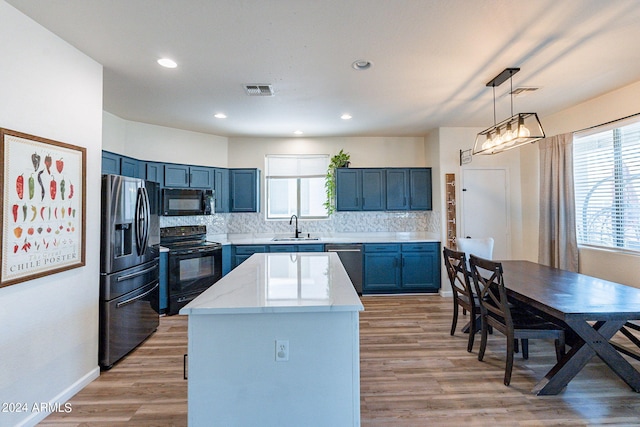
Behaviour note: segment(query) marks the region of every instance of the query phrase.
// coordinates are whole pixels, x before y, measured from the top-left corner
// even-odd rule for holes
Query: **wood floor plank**
[[[516,355],[511,385],[507,387],[503,385],[506,344],[504,336],[498,333],[490,335],[484,362],[477,361],[478,336],[473,353],[466,352],[467,336],[460,331],[469,316],[460,316],[455,336],[449,334],[452,311],[452,300],[429,294],[401,296],[366,296],[362,298],[365,309],[361,314],[361,426],[380,427],[455,426],[549,426],[640,425],[640,394],[635,393],[598,359],[591,361],[558,396],[535,396],[530,391],[555,362],[553,342],[541,340],[531,341],[528,361]],[[72,413],[53,413],[39,425],[96,427],[101,426],[187,426],[187,382],[183,380],[183,355],[187,350],[187,318],[183,316],[162,317],[158,331],[129,356],[89,385],[70,400]],[[633,366],[640,370],[640,362],[629,358]]]

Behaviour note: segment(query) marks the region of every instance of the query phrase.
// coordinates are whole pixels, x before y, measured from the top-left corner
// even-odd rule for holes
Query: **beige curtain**
[[[574,187],[573,182],[573,160],[572,151],[573,135],[569,133],[539,140],[540,160],[540,199],[539,232],[539,252],[538,257],[539,263],[566,270],[578,272],[578,251],[576,235]]]

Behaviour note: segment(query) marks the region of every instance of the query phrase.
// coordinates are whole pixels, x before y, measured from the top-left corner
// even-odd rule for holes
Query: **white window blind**
[[[266,155],[266,176],[287,177],[296,177],[325,176],[327,172],[328,162],[328,155]]]
[[[267,219],[288,219],[294,214],[301,218],[327,218],[327,213],[324,203],[326,199],[326,193],[324,188],[325,178],[329,162],[329,155],[267,155],[265,159],[266,199],[266,213]]]
[[[576,203],[576,220],[578,244],[591,245],[624,250],[640,251],[640,117],[635,119],[622,121],[583,133],[574,135],[574,179]]]

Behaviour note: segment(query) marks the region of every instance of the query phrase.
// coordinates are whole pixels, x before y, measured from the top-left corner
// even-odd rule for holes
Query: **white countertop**
[[[423,242],[440,242],[441,239],[437,233],[422,232],[372,232],[368,233],[311,233],[311,237],[317,237],[317,240],[280,241],[273,241],[274,237],[281,238],[292,237],[292,233],[283,234],[265,233],[214,234],[207,235],[207,240],[219,242],[223,244],[241,245],[252,244],[262,245],[267,244],[307,244],[346,243],[400,243]],[[302,233],[305,238],[307,233]]]
[[[350,311],[362,311],[364,308],[345,270],[336,253],[259,253],[253,255],[180,310],[181,315],[216,314],[267,313]]]

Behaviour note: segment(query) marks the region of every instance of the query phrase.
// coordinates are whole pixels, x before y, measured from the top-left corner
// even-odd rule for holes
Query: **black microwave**
[[[213,191],[205,189],[193,189],[165,188],[162,192],[162,215],[167,216],[211,215],[215,212]]]

